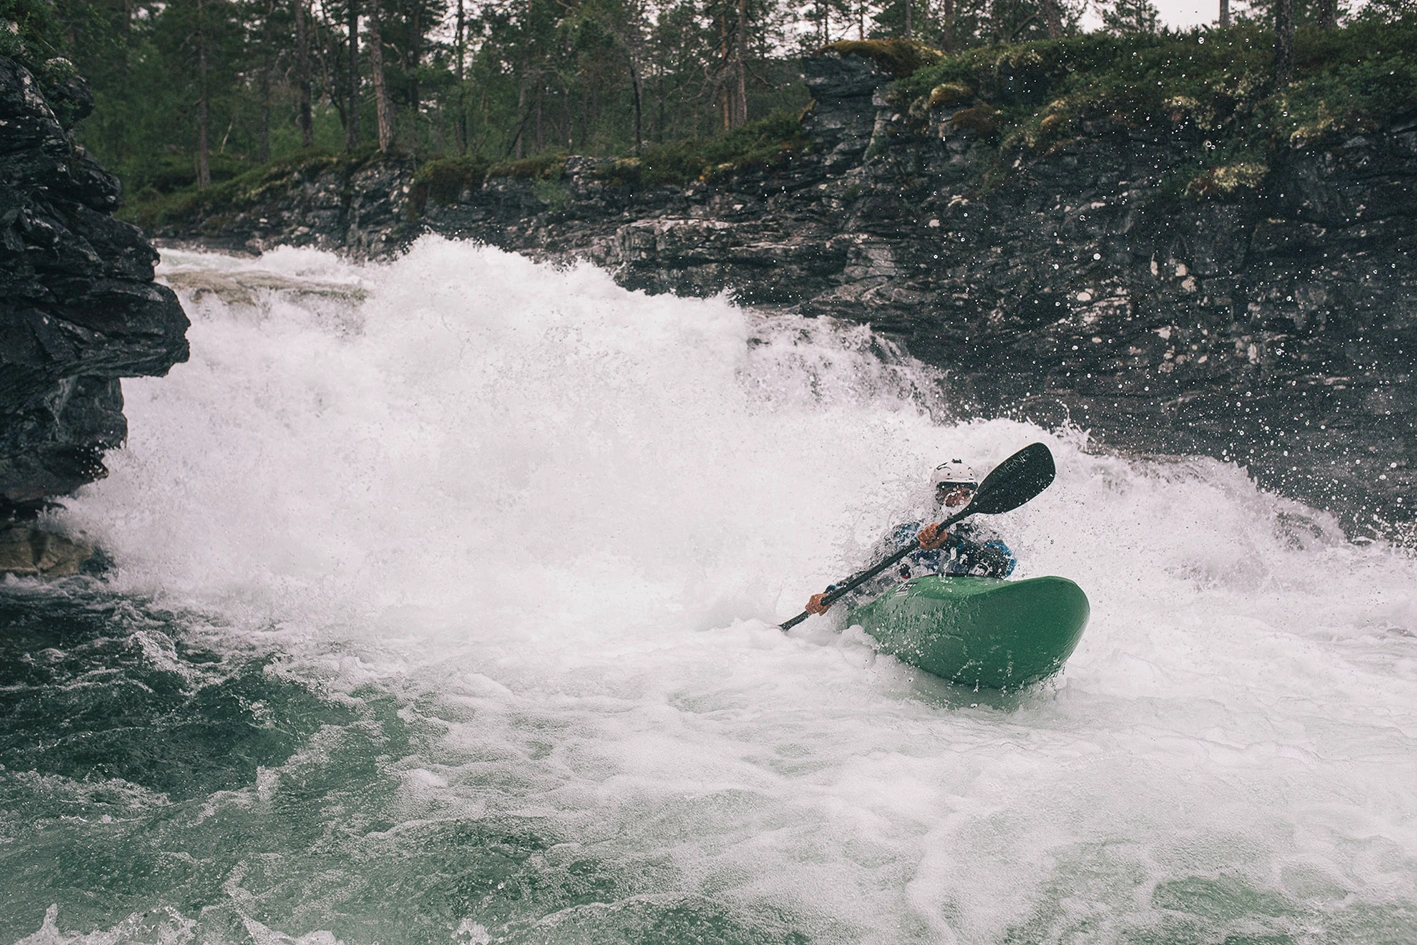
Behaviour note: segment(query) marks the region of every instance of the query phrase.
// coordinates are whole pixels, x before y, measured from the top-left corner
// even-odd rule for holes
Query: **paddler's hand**
[[[942,523],[933,523],[923,527],[918,534],[917,538],[919,546],[922,550],[935,550],[943,546],[950,536]]]
[[[813,595],[809,600],[804,609],[808,614],[819,615],[826,613],[831,605],[823,603],[823,599],[826,595],[826,592]]]

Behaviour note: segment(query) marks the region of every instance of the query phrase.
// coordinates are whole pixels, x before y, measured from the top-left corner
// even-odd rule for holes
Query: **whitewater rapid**
[[[119,815],[164,824],[162,852],[211,866],[96,911],[72,888],[13,898],[21,941],[485,942],[489,941],[1138,942],[1383,942],[1417,938],[1417,561],[1398,548],[1347,543],[1332,518],[1256,489],[1241,467],[1205,458],[1125,458],[1092,448],[1085,432],[956,417],[947,381],[861,328],[752,312],[725,299],[687,300],[626,292],[593,267],[558,269],[478,246],[427,238],[393,262],[358,264],[314,251],[282,249],[255,260],[168,250],[162,268],[190,314],[192,359],[163,378],[124,381],[129,442],[59,518],[102,545],[115,563],[106,591],[179,616],[149,634],[169,657],[184,640],[231,660],[261,655],[261,673],[309,691],[331,714],[248,779],[188,798],[148,791]],[[918,511],[928,470],[956,456],[985,469],[1034,440],[1054,451],[1058,481],[1032,503],[993,520],[1021,560],[1017,576],[1066,575],[1089,593],[1093,618],[1065,672],[1052,682],[1007,696],[958,689],[874,653],[867,638],[827,617],[779,632],[812,592],[853,571],[886,527]],[[509,822],[542,838],[504,885],[458,885],[462,848],[500,851]]]

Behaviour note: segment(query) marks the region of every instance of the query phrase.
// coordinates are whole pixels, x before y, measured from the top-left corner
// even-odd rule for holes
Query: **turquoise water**
[[[1208,460],[1114,457],[1090,446],[1083,431],[953,420],[944,382],[857,329],[758,318],[729,304],[629,295],[594,270],[555,271],[479,248],[428,240],[391,265],[358,266],[316,253],[281,251],[256,261],[169,252],[164,267],[193,315],[193,360],[164,379],[124,382],[132,434],[107,480],[86,489],[58,518],[102,543],[117,564],[106,580],[0,585],[0,940],[25,943],[800,942],[1409,943],[1417,934],[1417,566],[1407,551],[1345,542],[1331,518],[1256,490],[1240,468]],[[914,510],[922,475],[948,452],[987,466],[1036,438],[1054,449],[1060,479],[1033,503],[994,521],[1023,559],[1019,575],[1066,574],[1089,591],[1094,617],[1064,675],[1047,685],[1004,695],[955,689],[874,653],[861,633],[815,618],[785,636],[772,626],[855,565],[885,525]]]

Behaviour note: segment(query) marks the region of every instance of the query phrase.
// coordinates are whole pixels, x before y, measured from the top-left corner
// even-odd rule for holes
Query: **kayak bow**
[[[931,575],[906,581],[847,614],[848,623],[862,626],[876,641],[878,650],[940,677],[963,685],[1014,690],[1057,673],[1076,646],[1091,612],[1085,593],[1069,579],[1049,576],[1017,581],[980,577],[944,577]]]

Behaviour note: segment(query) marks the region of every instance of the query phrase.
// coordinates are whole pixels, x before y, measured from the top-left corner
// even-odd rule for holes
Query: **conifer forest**
[[[128,198],[208,185],[273,161],[313,154],[396,152],[424,159],[465,159],[494,164],[559,154],[634,155],[651,146],[715,139],[756,120],[794,118],[810,103],[800,77],[800,57],[835,42],[903,38],[944,53],[1075,36],[1086,26],[1121,35],[1163,32],[1152,0],[452,0],[0,0],[0,52],[18,51],[31,61],[77,70],[95,94],[96,107],[78,130],[79,141],[122,178]],[[1409,17],[1414,0],[1376,0],[1351,9],[1340,0],[1219,0],[1215,27],[1246,24],[1276,31],[1276,71],[1291,70],[1294,27],[1322,30],[1348,20]]]

